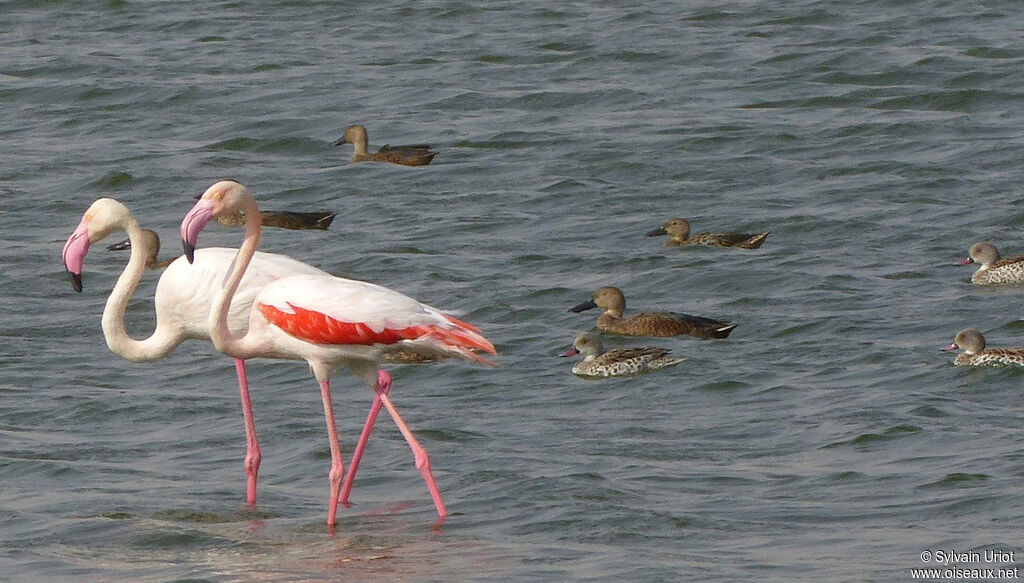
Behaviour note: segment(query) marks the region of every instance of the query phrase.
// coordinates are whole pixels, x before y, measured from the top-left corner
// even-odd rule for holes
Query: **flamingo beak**
[[[90,245],[88,234],[88,225],[84,220],[78,226],[69,238],[65,244],[62,251],[62,259],[74,290],[79,293],[83,290],[82,283],[82,267]]]
[[[940,349],[940,350],[948,352],[949,351],[953,351],[958,349],[957,343],[953,342],[948,345]]]
[[[564,357],[568,357],[577,355],[581,352],[574,347],[573,347],[568,350],[559,356]]]
[[[184,253],[189,263],[193,263],[196,246],[200,232],[205,226],[214,216],[214,207],[213,203],[201,198],[183,219],[180,229],[183,245]]]
[[[183,251],[185,256],[187,260],[190,264],[194,263],[194,256],[196,248],[194,244],[190,242],[183,239]]]
[[[71,282],[73,288],[77,293],[81,293],[83,289],[81,273],[73,273],[68,271],[69,278]]]
[[[586,310],[592,309],[597,307],[596,303],[592,299],[579,304],[568,310],[570,312],[574,313],[578,313],[582,312]]]
[[[663,235],[667,235],[667,231],[662,227],[653,230],[646,233],[646,236],[651,237]]]
[[[967,257],[956,262],[956,265],[961,266],[970,264],[974,262],[974,261],[971,257]]]

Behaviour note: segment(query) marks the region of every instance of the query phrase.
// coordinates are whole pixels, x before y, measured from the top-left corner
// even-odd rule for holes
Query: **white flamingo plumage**
[[[381,404],[386,407],[415,453],[416,465],[427,484],[440,518],[447,514],[430,469],[429,457],[413,436],[389,398],[391,375],[377,367],[388,352],[415,350],[433,354],[447,354],[492,365],[473,350],[496,354],[494,347],[477,328],[400,293],[378,285],[326,275],[299,275],[280,279],[261,288],[254,299],[247,332],[239,337],[229,329],[228,307],[258,247],[260,236],[260,215],[256,201],[245,187],[235,181],[222,181],[210,186],[183,220],[180,228],[187,258],[194,252],[200,230],[213,218],[243,212],[246,218],[246,233],[231,274],[215,300],[209,316],[210,337],[219,351],[238,359],[261,357],[307,361],[320,385],[331,450],[330,493],[327,524],[334,525],[338,502],[344,502],[367,435],[366,429],[353,456],[352,466],[342,492],[343,464],[330,393],[330,375],[337,369],[345,366],[376,391],[366,428],[370,427]]]
[[[117,231],[126,230],[131,244],[130,259],[107,300],[102,319],[102,328],[109,348],[118,355],[135,362],[155,361],[166,356],[187,339],[209,340],[208,317],[212,301],[227,275],[237,250],[222,248],[207,248],[198,252],[191,266],[182,256],[172,262],[161,275],[155,292],[156,328],[148,338],[139,341],[127,335],[124,322],[126,307],[143,275],[150,250],[143,231],[126,206],[112,198],[100,198],[92,204],[63,248],[62,258],[75,290],[82,291],[82,267],[90,246]],[[282,255],[257,253],[231,305],[228,320],[231,329],[240,332],[245,330],[252,301],[259,288],[286,275],[301,274],[327,275],[324,271]],[[244,360],[235,359],[247,439],[245,463],[247,478],[247,504],[255,504],[258,472],[262,456],[257,437],[249,393]]]

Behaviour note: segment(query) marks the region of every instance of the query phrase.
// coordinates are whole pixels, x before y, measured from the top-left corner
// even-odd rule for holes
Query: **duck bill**
[[[579,350],[578,350],[574,347],[568,350],[560,355],[562,357],[569,357],[574,356],[579,354]]]
[[[89,249],[90,243],[88,235],[88,226],[83,220],[78,226],[66,242],[62,252],[62,259],[65,269],[69,276],[72,286],[75,291],[80,293],[83,289],[82,284],[82,269],[84,261]]]
[[[958,346],[955,342],[953,342],[948,345],[941,348],[940,350],[944,351],[945,352],[953,351],[957,350]]]
[[[974,261],[971,257],[967,257],[956,262],[956,265],[961,266],[967,265],[973,263]]]
[[[213,203],[201,198],[183,219],[180,229],[182,240],[184,253],[189,263],[193,263],[194,259],[194,255],[199,233],[214,216],[214,207]]]
[[[592,309],[597,307],[596,303],[592,300],[588,300],[573,307],[567,311],[574,313],[579,313],[587,310]]]
[[[110,245],[106,249],[109,251],[118,251],[127,250],[131,248],[130,239],[126,239],[123,241]]]
[[[343,136],[331,144],[334,146],[340,146],[346,143],[348,143],[347,139]]]
[[[668,233],[664,228],[658,228],[653,230],[646,233],[646,237],[651,237],[665,235]]]

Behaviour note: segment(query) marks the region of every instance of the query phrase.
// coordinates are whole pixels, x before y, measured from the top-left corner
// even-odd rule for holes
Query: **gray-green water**
[[[961,328],[978,327],[994,346],[1024,345],[1024,289],[973,287],[969,268],[952,266],[976,240],[990,240],[1008,254],[1024,252],[1020,186],[1024,167],[1024,11],[1017,2],[874,1],[574,3],[92,2],[19,0],[0,3],[0,239],[3,248],[0,373],[0,579],[16,581],[556,581],[909,581],[925,550],[1022,549],[1022,371],[1012,369],[958,370],[939,349]],[[329,457],[318,391],[304,364],[258,361],[249,368],[264,457],[258,509],[244,510],[243,433],[232,364],[207,344],[190,341],[159,363],[132,364],[109,353],[98,328],[102,305],[125,259],[96,247],[87,258],[84,294],[73,294],[59,260],[60,246],[94,198],[114,195],[177,251],[176,227],[196,195],[222,176],[245,182],[267,208],[339,211],[330,232],[267,232],[263,245],[339,274],[382,283],[478,323],[501,351],[497,371],[459,363],[394,368],[393,397],[427,448],[452,517],[440,526],[404,441],[382,417],[335,537],[323,527]],[[664,345],[689,358],[681,367],[635,378],[590,382],[574,378],[559,354],[597,315],[565,312],[606,283],[625,289],[630,307],[686,311],[740,323],[728,341],[614,339],[611,345]],[[678,214],[700,229],[772,230],[765,248],[752,252],[665,247],[642,234]],[[431,142],[440,153],[428,168],[346,164],[352,149],[330,146],[350,122],[368,125],[372,145]],[[344,371],[334,381],[343,447],[350,453],[372,394]],[[146,278],[130,308],[130,330],[141,336],[151,330],[153,277]],[[241,232],[224,228],[204,234],[204,244],[237,245]]]

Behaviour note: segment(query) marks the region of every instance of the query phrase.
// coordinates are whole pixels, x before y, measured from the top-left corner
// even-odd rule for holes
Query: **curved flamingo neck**
[[[232,264],[232,270],[212,305],[208,321],[212,341],[217,349],[223,353],[238,359],[244,359],[258,356],[255,349],[248,340],[253,337],[247,332],[242,336],[233,335],[228,326],[228,314],[230,305],[248,266],[258,248],[261,235],[261,216],[256,201],[249,195],[245,195],[240,205],[245,217],[245,237]]]
[[[125,210],[123,216],[118,219],[118,226],[127,232],[131,246],[129,261],[116,283],[105,305],[101,325],[108,346],[111,351],[126,359],[137,362],[157,360],[167,355],[184,340],[183,336],[170,329],[166,322],[161,322],[158,313],[156,327],[153,333],[144,340],[136,340],[127,334],[124,323],[126,308],[146,268],[148,245],[138,222]]]

